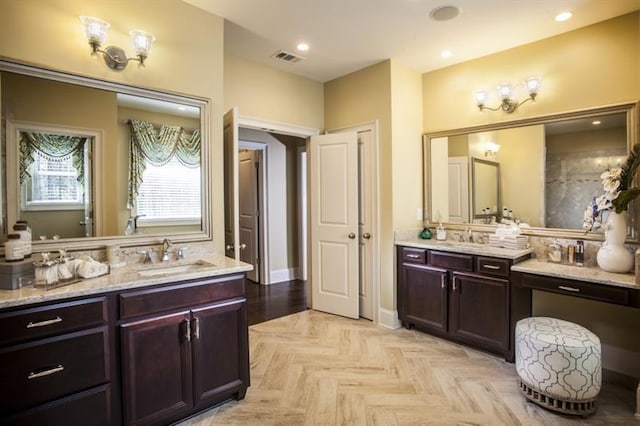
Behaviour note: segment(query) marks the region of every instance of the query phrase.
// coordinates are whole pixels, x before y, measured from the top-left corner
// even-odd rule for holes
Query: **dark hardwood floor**
[[[307,290],[306,281],[295,280],[268,285],[261,285],[247,279],[247,295],[248,317],[249,326],[298,312],[303,311],[307,309],[307,300],[306,295]]]

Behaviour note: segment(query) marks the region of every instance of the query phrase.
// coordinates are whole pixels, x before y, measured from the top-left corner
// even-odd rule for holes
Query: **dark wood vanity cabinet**
[[[506,356],[509,349],[509,276],[512,260],[491,257],[398,246],[397,253],[398,312],[400,320],[405,327],[418,329],[484,350]]]
[[[91,424],[106,425],[111,424],[111,376],[110,331],[108,324],[107,297],[101,296],[4,311],[0,312],[0,411],[0,423],[4,425],[46,425],[50,424],[83,425],[88,418],[95,419]]]
[[[165,424],[230,398],[243,399],[249,383],[248,344],[246,309],[246,301],[244,297],[244,277],[235,275],[229,278],[205,281],[156,289],[131,292],[120,296],[120,311],[127,319],[120,324],[124,423],[128,425],[142,425]],[[167,304],[176,309],[165,311]]]
[[[162,425],[171,423],[232,398],[243,399],[249,384],[248,334],[245,291],[245,275],[241,273],[145,287],[17,308],[0,310],[0,425]]]

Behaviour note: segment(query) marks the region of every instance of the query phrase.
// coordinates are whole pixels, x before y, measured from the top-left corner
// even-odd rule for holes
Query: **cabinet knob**
[[[371,238],[371,234],[367,232],[366,232],[363,234],[363,238],[368,240],[369,239]]]
[[[355,239],[356,235],[356,234],[352,232],[353,233],[349,233],[348,236],[349,239]]]

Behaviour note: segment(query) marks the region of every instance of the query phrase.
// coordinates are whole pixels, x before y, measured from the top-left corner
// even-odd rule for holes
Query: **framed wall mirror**
[[[210,178],[209,161],[210,144],[208,130],[209,100],[97,80],[7,61],[0,61],[0,97],[2,108],[2,153],[4,159],[0,175],[2,182],[2,212],[1,235],[3,242],[17,220],[27,220],[32,230],[35,251],[57,248],[63,241],[66,247],[89,248],[105,245],[111,240],[125,239],[133,245],[150,243],[166,237],[182,241],[207,240],[211,238],[209,187]]]
[[[630,149],[638,140],[638,106],[635,102],[533,118],[433,133],[423,136],[425,219],[435,223],[440,221],[453,225],[484,225],[488,223],[499,223],[505,219],[513,220],[530,226],[526,233],[532,235],[573,238],[602,239],[602,234],[597,232],[586,235],[582,229],[583,213],[589,203],[603,192],[600,175],[603,171],[623,164]],[[637,243],[638,206],[632,204],[629,212],[630,222],[627,241]],[[497,176],[497,194],[493,195],[493,184],[490,201],[485,190],[487,182],[480,184],[478,170],[488,179],[487,171],[492,168],[491,176]]]

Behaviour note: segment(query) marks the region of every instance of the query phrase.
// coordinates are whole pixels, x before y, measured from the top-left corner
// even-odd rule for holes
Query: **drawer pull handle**
[[[413,259],[419,259],[421,256],[417,254],[407,254],[406,257]]]
[[[498,270],[502,268],[499,266],[486,264],[482,264],[483,268],[494,270]]]
[[[581,289],[572,287],[564,286],[561,285],[557,287],[562,290],[563,290],[577,293],[581,291],[579,290]]]
[[[48,320],[37,322],[29,322],[26,327],[27,328],[32,328],[46,326],[61,322],[62,322],[62,318],[58,317]]]
[[[39,372],[30,372],[27,377],[29,380],[38,378],[46,376],[60,372],[64,370],[63,366],[59,364],[55,367],[50,369]]]
[[[193,336],[196,340],[200,338],[200,321],[198,317],[195,317],[193,326],[194,324]]]
[[[442,276],[441,277],[441,288],[444,289],[446,288],[446,284],[445,277],[444,275]]]
[[[185,330],[185,337],[186,341],[191,341],[191,321],[188,319],[186,319]]]
[[[453,279],[452,288],[454,292],[457,291],[457,277],[453,277]]]

